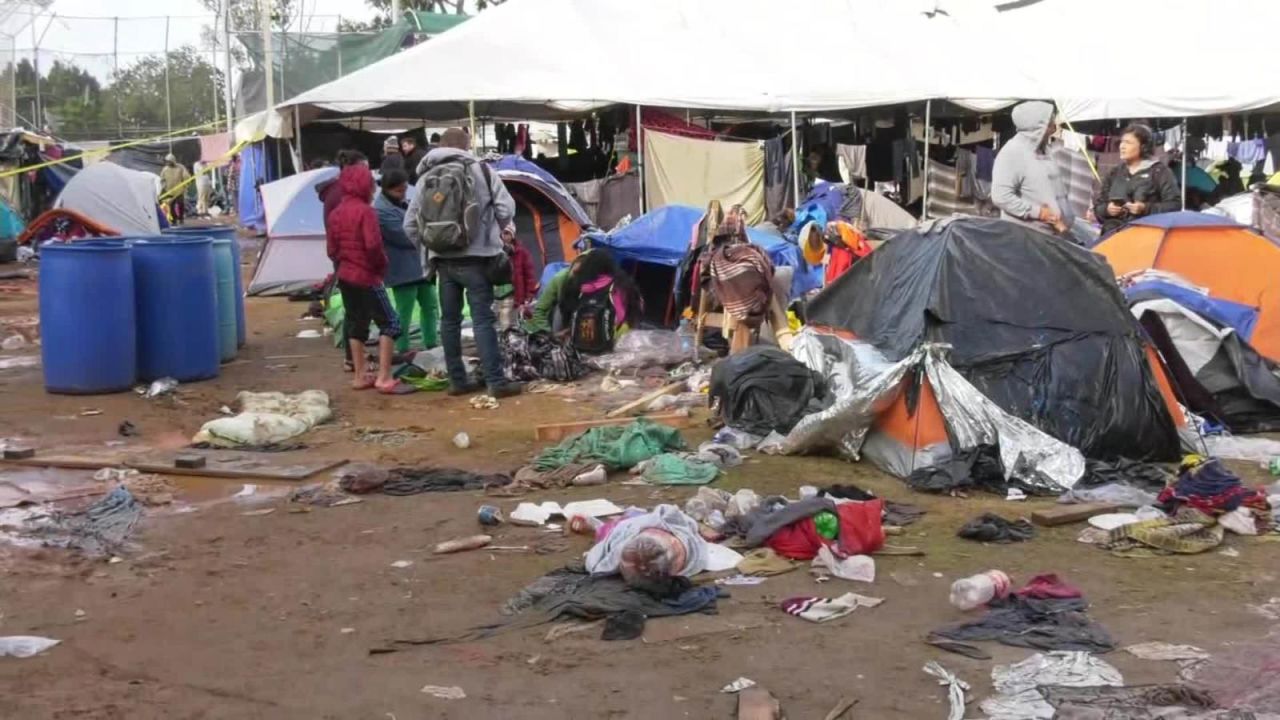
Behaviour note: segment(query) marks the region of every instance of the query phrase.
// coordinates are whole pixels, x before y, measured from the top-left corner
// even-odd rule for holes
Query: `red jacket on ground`
[[[326,235],[328,256],[335,264],[339,281],[363,287],[376,287],[382,284],[388,263],[375,210],[371,206],[373,179],[370,169],[362,164],[345,167],[341,172],[338,183],[341,199],[328,217],[329,225]]]
[[[528,250],[521,246],[517,241],[514,245],[514,250],[511,255],[513,294],[514,303],[517,307],[525,304],[535,298],[538,282],[538,278],[535,272],[532,257]]]

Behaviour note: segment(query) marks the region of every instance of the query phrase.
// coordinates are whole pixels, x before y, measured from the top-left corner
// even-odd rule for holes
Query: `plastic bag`
[[[659,365],[674,365],[690,359],[689,354],[682,347],[681,337],[675,331],[661,330],[631,330],[617,341],[613,352],[591,359],[589,363],[603,370],[614,370],[638,368]]]
[[[1110,483],[1090,488],[1077,487],[1069,490],[1058,498],[1058,503],[1110,503],[1126,506],[1135,506],[1154,505],[1157,500],[1157,495],[1133,486],[1122,483]]]
[[[0,638],[0,657],[10,656],[20,658],[28,658],[36,655],[58,644],[60,640],[36,636],[6,636]]]
[[[716,444],[727,445],[742,450],[753,448],[761,442],[762,437],[754,434],[732,428],[727,426],[720,429],[713,437],[712,442]]]

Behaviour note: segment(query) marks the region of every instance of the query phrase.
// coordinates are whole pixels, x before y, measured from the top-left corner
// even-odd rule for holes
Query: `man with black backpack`
[[[416,195],[406,213],[404,228],[407,235],[421,246],[438,279],[441,313],[440,333],[449,376],[451,395],[465,395],[482,389],[468,379],[462,357],[461,330],[464,291],[473,324],[476,345],[480,355],[488,393],[496,398],[518,395],[523,386],[506,381],[496,329],[493,285],[511,283],[511,265],[504,251],[504,236],[513,232],[514,202],[500,178],[469,151],[470,137],[458,127],[444,131],[439,146],[429,152],[416,169],[419,176]]]

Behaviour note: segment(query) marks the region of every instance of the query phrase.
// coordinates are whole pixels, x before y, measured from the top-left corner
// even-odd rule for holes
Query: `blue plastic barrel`
[[[45,387],[49,393],[82,394],[119,392],[132,388],[137,377],[134,288],[134,273],[128,244],[120,241],[86,241],[73,243],[49,243],[40,248],[39,312],[42,338],[42,358]]]
[[[234,275],[234,260],[231,248],[233,241],[226,239],[213,239],[218,318],[219,353],[221,362],[228,362],[236,357],[237,347]]]
[[[246,345],[246,332],[244,294],[242,271],[242,250],[235,226],[218,225],[205,227],[189,227],[169,228],[162,231],[164,235],[184,237],[210,237],[215,239],[227,239],[232,241],[231,247],[233,259],[237,332],[237,347]]]
[[[183,383],[217,377],[220,362],[216,278],[212,240],[208,238],[181,238],[169,236],[133,240],[133,259],[137,324],[137,356],[139,377],[145,381],[171,376]]]

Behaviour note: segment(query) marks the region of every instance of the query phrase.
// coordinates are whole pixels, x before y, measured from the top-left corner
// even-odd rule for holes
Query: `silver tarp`
[[[781,452],[791,454],[832,449],[847,458],[858,459],[876,418],[906,390],[904,381],[913,368],[922,367],[934,392],[955,449],[966,450],[983,444],[998,445],[1006,476],[1048,491],[1061,492],[1071,488],[1084,473],[1085,463],[1082,453],[1000,409],[947,363],[945,345],[924,343],[899,362],[891,363],[869,343],[850,340],[805,328],[796,336],[791,353],[806,366],[826,377],[834,402],[829,408],[802,418],[780,445]]]

